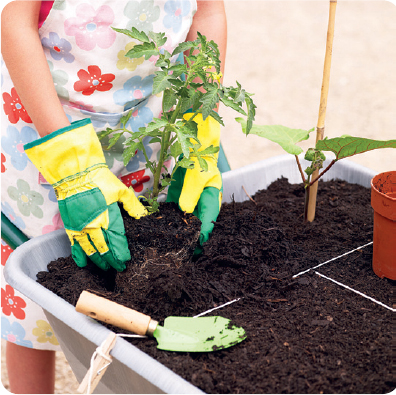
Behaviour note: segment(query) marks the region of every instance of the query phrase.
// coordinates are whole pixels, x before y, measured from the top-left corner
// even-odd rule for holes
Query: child
[[[117,235],[117,239],[123,247],[123,229],[112,229],[115,222],[119,225],[118,212],[111,221],[113,203],[121,199],[131,215],[137,218],[144,214],[144,209],[134,195],[118,180],[128,180],[137,196],[152,186],[152,178],[144,164],[144,159],[139,152],[124,168],[121,155],[122,141],[109,151],[104,151],[107,166],[103,166],[103,153],[93,132],[116,126],[120,118],[129,111],[133,112],[127,127],[134,131],[160,115],[162,98],[151,94],[156,59],[128,59],[124,55],[132,46],[131,39],[114,31],[110,27],[125,28],[135,27],[139,30],[165,32],[168,38],[165,48],[170,52],[182,41],[195,39],[197,31],[219,43],[223,68],[226,45],[226,21],[223,1],[167,0],[102,1],[98,0],[58,0],[54,1],[13,1],[4,8],[2,14],[2,54],[4,62],[2,69],[3,113],[2,120],[2,212],[30,238],[67,226],[69,238],[74,248],[73,258],[80,267],[86,264],[87,255],[97,264],[105,269],[110,265],[122,271],[129,258],[127,248],[110,249],[100,229],[107,229]],[[6,354],[10,388],[12,393],[52,393],[54,389],[55,352],[61,349],[41,309],[2,280],[2,338],[8,340]],[[78,224],[76,231],[65,217],[63,204],[71,190],[77,202],[72,209],[81,214],[91,206],[91,201],[82,203],[79,187],[71,182],[64,188],[63,179],[80,179],[89,167],[90,178],[97,179],[96,185],[110,185],[107,189],[99,187],[101,203],[104,195],[107,205],[91,223]],[[203,188],[213,184],[208,178],[198,189],[190,180],[187,197],[182,197],[189,207],[181,209],[192,211],[200,198]],[[148,147],[152,159],[156,157],[158,147],[154,144]],[[91,246],[84,235],[92,230],[91,239],[99,239]],[[200,171],[196,169],[187,171],[191,181]],[[211,169],[211,178],[221,179],[216,169]],[[208,131],[214,135],[219,142],[219,130]],[[98,189],[90,186],[89,199]],[[218,206],[218,201],[209,202],[209,206]],[[99,169],[95,176],[91,173],[92,168]],[[172,198],[178,200],[181,191]],[[89,153],[87,146],[94,148]]]

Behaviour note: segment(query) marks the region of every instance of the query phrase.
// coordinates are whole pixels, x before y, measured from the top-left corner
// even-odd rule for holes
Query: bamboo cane
[[[333,42],[334,35],[335,15],[337,0],[330,0],[330,5],[328,26],[326,48],[323,74],[321,91],[319,112],[316,133],[316,142],[324,139],[324,132],[326,111],[329,86],[331,62]],[[310,222],[314,221],[315,216],[318,182],[317,182],[307,189],[308,196],[306,220]],[[315,170],[311,177],[314,179],[318,176],[319,170]]]

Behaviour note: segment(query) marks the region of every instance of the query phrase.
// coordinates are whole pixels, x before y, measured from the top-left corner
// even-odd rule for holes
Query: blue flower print
[[[153,114],[152,112],[148,107],[142,106],[134,110],[131,116],[126,124],[126,127],[134,132],[138,131],[140,127],[148,126],[146,125],[153,120]]]
[[[143,79],[139,76],[135,76],[127,80],[124,84],[122,89],[116,91],[113,96],[114,101],[117,105],[124,106],[124,110],[127,110],[135,106],[139,103],[143,101],[149,96],[151,95],[152,91],[154,75],[149,75]]]
[[[9,125],[7,128],[7,135],[2,137],[1,144],[4,151],[11,156],[11,163],[15,169],[22,171],[26,168],[28,162],[28,158],[24,151],[23,146],[27,143],[34,141],[37,137],[37,132],[30,127],[24,126],[19,133],[19,131],[16,127]]]
[[[51,185],[49,184],[41,184],[41,185],[44,189],[48,190],[48,199],[53,202],[57,202],[57,200],[56,196],[55,191]]]
[[[108,125],[113,127],[119,124],[120,118],[123,116],[117,113],[110,113],[106,112],[94,113],[91,111],[89,111],[81,109],[80,112],[86,117],[92,118],[91,119],[92,125],[96,128],[103,128],[107,126]]]
[[[2,202],[1,205],[1,210],[4,215],[19,229],[22,230],[26,228],[26,226],[24,222],[21,217],[17,216],[11,206],[6,202]]]
[[[57,33],[53,32],[49,32],[49,38],[44,37],[41,41],[44,48],[48,48],[53,59],[58,60],[64,59],[66,63],[72,63],[76,58],[70,53],[72,46],[68,40],[59,37]]]
[[[26,333],[22,325],[17,322],[13,322],[12,325],[7,318],[3,316],[1,319],[1,337],[6,340],[12,343],[26,347],[33,348],[33,342],[24,339]]]
[[[126,166],[126,169],[130,172],[134,172],[138,170],[139,170],[139,164],[143,162],[146,163],[146,160],[144,155],[142,151],[139,150]],[[151,137],[145,137],[143,140],[143,144],[146,150],[146,151],[148,158],[150,158],[153,152],[149,144],[151,139]]]
[[[187,15],[190,11],[190,2],[183,0],[169,0],[164,7],[166,14],[163,21],[165,28],[172,28],[175,33],[177,33],[181,30],[182,22],[183,17]]]

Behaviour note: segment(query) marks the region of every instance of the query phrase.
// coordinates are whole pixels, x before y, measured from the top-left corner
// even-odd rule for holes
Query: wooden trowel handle
[[[95,319],[135,333],[139,335],[152,335],[158,323],[157,321],[151,319],[151,317],[139,312],[121,305],[117,303],[91,293],[87,291],[83,291],[78,299],[75,310]]]

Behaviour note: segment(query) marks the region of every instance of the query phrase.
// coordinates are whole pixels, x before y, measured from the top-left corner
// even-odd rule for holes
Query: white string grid
[[[350,287],[320,273],[316,271],[313,271],[319,276],[333,282],[338,285],[347,289],[363,297],[368,299],[377,304],[394,312],[396,309],[389,306]],[[354,249],[341,255],[324,262],[318,265],[303,271],[291,277],[295,278],[299,276],[324,265],[359,250],[374,243],[370,242]],[[102,345],[98,347],[92,356],[91,360],[89,382],[87,392],[89,394],[90,388],[90,384],[92,380],[92,374],[93,376],[92,367],[93,361],[97,354],[109,361],[109,362],[95,374],[99,375],[102,370],[106,368],[111,363],[111,359],[104,355],[102,351]],[[193,317],[194,318],[200,317],[205,315],[211,312],[220,309],[244,298],[238,298],[233,300],[199,314]],[[137,335],[119,334],[115,335],[121,337],[126,337],[145,338],[146,336]]]

